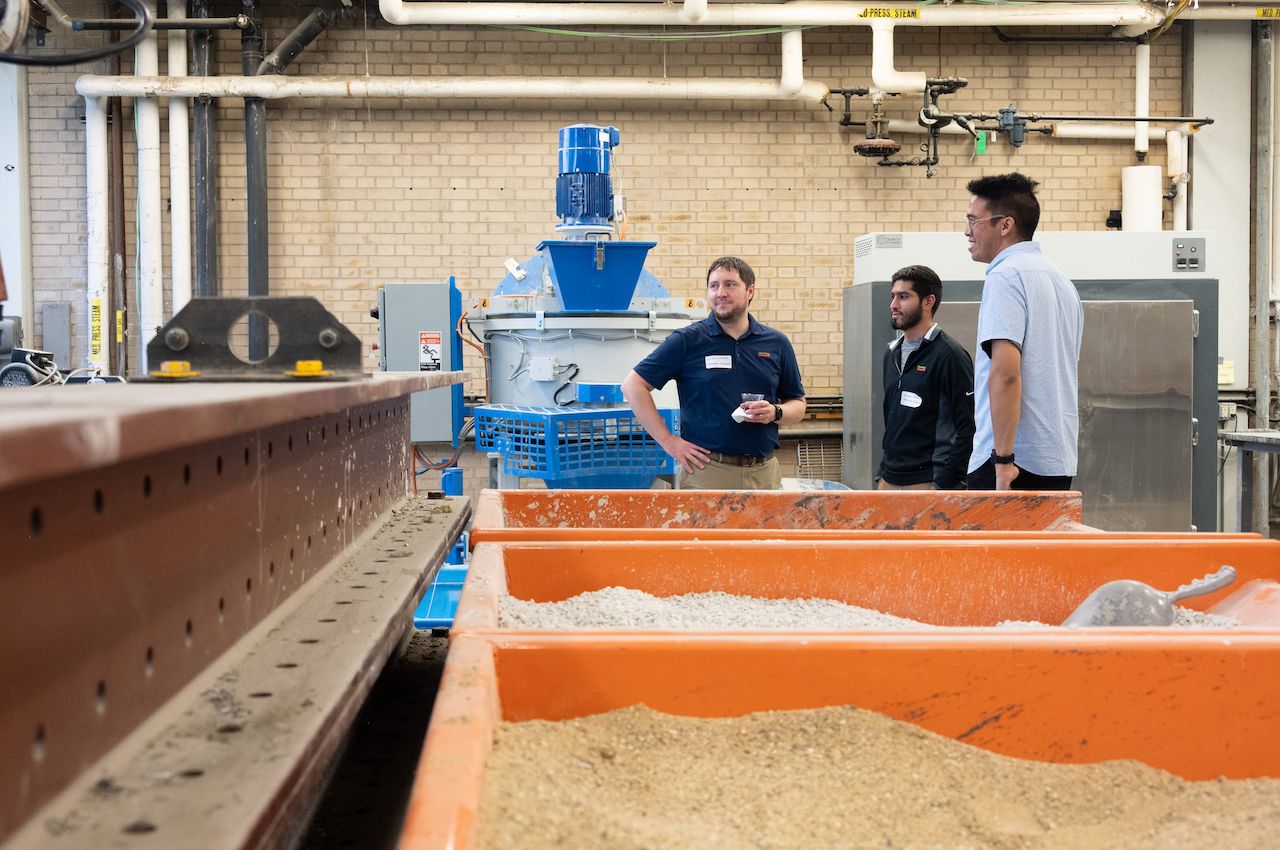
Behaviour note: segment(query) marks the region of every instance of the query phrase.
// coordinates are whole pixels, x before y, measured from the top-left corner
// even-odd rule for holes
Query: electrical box
[[[554,380],[557,363],[556,359],[551,357],[532,357],[530,360],[530,379],[533,381],[545,382]]]
[[[379,293],[378,308],[381,370],[390,372],[455,371],[461,368],[460,344],[455,331],[461,310],[461,297],[451,280],[444,282],[399,282],[386,284]],[[455,442],[462,423],[462,385],[453,385],[415,393],[410,398],[410,438],[412,443]]]

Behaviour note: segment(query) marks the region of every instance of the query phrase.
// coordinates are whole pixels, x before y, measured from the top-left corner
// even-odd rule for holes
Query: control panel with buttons
[[[1205,268],[1205,238],[1183,238],[1175,237],[1172,242],[1173,248],[1173,272],[1203,272]]]

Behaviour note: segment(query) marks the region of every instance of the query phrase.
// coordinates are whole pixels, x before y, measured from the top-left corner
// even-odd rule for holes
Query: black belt
[[[749,455],[736,455],[724,454],[716,452],[709,453],[711,459],[719,463],[743,467],[749,467],[759,465],[765,463],[774,457],[774,453],[771,452],[763,458]]]

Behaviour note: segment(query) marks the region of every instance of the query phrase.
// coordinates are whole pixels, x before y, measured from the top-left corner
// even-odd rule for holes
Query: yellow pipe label
[[[1276,8],[1256,8],[1256,15],[1258,19],[1280,19],[1280,8]]]
[[[102,300],[98,298],[93,298],[90,304],[90,314],[89,318],[90,328],[90,357],[96,362],[100,362],[103,350],[103,331]]]
[[[117,309],[115,327],[116,343],[118,344],[124,342],[124,312]]]
[[[902,8],[874,7],[865,9],[858,17],[865,19],[871,18],[882,19],[921,19],[921,10],[914,8]],[[1259,9],[1260,13],[1264,10]]]

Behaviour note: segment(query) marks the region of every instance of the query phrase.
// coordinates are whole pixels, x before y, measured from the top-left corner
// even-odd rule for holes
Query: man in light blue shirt
[[[987,265],[979,316],[975,371],[975,434],[967,481],[969,489],[1068,490],[1077,471],[1078,413],[1078,365],[1083,327],[1083,309],[1075,286],[1060,270],[1041,255],[1039,243],[1031,241],[1041,215],[1035,194],[1036,182],[1019,173],[978,178],[967,185],[971,194],[965,230],[972,259]]]

